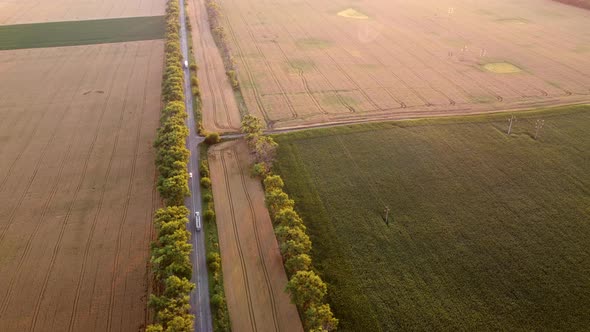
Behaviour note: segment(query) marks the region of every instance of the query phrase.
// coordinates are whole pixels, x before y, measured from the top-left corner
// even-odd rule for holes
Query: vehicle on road
[[[184,64],[184,68],[188,68],[188,62],[189,61],[185,60],[183,66]]]
[[[195,219],[196,231],[200,231],[201,229],[201,221],[199,212],[195,212]]]
[[[193,176],[192,172],[189,172],[189,177],[191,180]]]

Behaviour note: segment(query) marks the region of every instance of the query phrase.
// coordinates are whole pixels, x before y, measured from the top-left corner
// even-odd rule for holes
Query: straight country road
[[[202,210],[199,173],[199,145],[204,139],[197,135],[193,109],[193,100],[190,83],[190,71],[189,66],[183,66],[185,95],[185,103],[188,116],[187,125],[189,129],[189,136],[187,140],[187,147],[191,152],[188,167],[188,171],[193,175],[189,180],[189,187],[191,191],[191,196],[186,199],[185,204],[190,209],[189,221],[187,228],[192,235],[191,240],[193,247],[191,258],[193,266],[193,274],[191,280],[196,286],[190,296],[191,313],[195,315],[195,320],[194,325],[195,331],[202,331],[204,332],[213,331],[209,297],[208,279],[206,261],[205,243],[204,232],[196,229],[196,218],[195,213],[198,212],[202,217]],[[184,0],[180,0],[180,29],[181,49],[184,61],[189,61]]]

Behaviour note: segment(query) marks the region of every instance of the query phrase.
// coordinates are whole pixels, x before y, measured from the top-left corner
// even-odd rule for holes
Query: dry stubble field
[[[187,16],[192,24],[192,32],[191,36],[194,49],[194,55],[197,63],[200,68],[198,75],[199,75],[200,90],[202,91],[201,98],[203,114],[203,124],[205,129],[212,131],[225,132],[238,131],[240,126],[240,113],[234,96],[234,92],[228,80],[220,53],[214,41],[209,25],[206,9],[206,0],[187,0],[188,6]]]
[[[155,167],[152,144],[158,124],[163,54],[163,41],[142,41],[125,43],[72,47],[3,51],[0,55],[0,190],[0,331],[137,331],[146,321],[147,272],[148,250],[152,230],[151,216],[159,201],[154,188]]]
[[[268,212],[264,204],[264,192],[258,179],[250,177],[249,166],[252,162],[245,141],[223,143],[211,148],[208,156],[215,200],[224,283],[232,327],[236,331],[303,331],[296,307],[290,303],[289,295],[285,291],[287,280],[278,246]]]
[[[240,82],[250,112],[264,118],[272,127],[284,127],[323,123],[472,113],[588,101],[590,92],[590,13],[582,9],[547,0],[487,1],[454,0],[450,2],[385,0],[334,1],[288,0],[219,0],[226,18],[225,23],[239,71]]]
[[[165,0],[113,0],[91,1],[69,0],[53,0],[49,1],[27,0],[0,0],[0,25],[61,21],[81,20],[123,17],[148,16],[156,16],[164,14]]]

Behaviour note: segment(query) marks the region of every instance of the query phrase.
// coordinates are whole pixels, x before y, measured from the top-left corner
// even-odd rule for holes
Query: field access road
[[[186,199],[185,204],[190,209],[189,221],[187,228],[191,234],[193,248],[191,259],[193,266],[193,273],[191,281],[197,286],[190,296],[191,313],[195,315],[195,320],[194,325],[195,331],[213,331],[209,298],[208,277],[207,273],[204,231],[197,232],[195,224],[195,212],[199,212],[202,217],[201,197],[199,175],[199,145],[204,139],[198,136],[195,130],[196,129],[193,110],[193,102],[190,83],[190,68],[183,68],[185,88],[185,103],[188,116],[188,120],[187,125],[189,129],[189,136],[187,140],[187,148],[191,151],[188,167],[188,171],[192,173],[193,177],[189,180],[189,187],[191,191],[191,196]],[[184,59],[188,60],[188,49],[185,13],[184,0],[180,0],[180,28],[181,48]]]

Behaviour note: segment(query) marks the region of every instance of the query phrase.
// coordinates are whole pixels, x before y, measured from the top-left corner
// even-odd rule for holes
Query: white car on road
[[[196,231],[200,231],[201,229],[201,221],[199,212],[195,212],[195,219]]]

